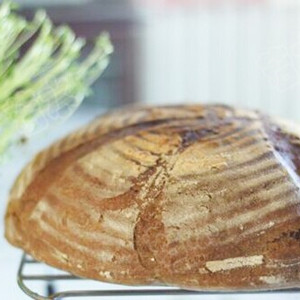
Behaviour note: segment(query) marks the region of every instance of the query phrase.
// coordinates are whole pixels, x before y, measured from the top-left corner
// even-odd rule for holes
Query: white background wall
[[[193,5],[165,7],[151,6],[141,11],[145,19],[144,26],[139,35],[141,39],[140,75],[139,80],[140,98],[148,103],[199,102],[220,102],[253,108],[258,108],[273,114],[300,121],[300,1],[278,0],[276,1],[214,1],[219,5]]]

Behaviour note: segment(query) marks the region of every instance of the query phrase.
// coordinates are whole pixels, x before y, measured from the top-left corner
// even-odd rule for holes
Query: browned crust
[[[191,106],[140,108],[118,111],[104,116],[83,129],[72,134],[42,152],[23,170],[12,189],[6,216],[6,236],[10,243],[25,250],[37,259],[80,276],[112,282],[131,284],[143,284],[158,282],[188,288],[214,290],[241,290],[286,288],[299,286],[300,279],[299,206],[300,139],[297,131],[256,112],[237,110],[221,105],[204,106]]]

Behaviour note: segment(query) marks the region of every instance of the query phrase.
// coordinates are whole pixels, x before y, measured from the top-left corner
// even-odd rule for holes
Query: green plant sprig
[[[33,132],[43,118],[51,116],[51,122],[55,122],[54,116],[61,112],[60,117],[66,118],[73,113],[90,91],[90,86],[101,74],[109,63],[109,56],[114,50],[107,33],[103,33],[96,39],[94,47],[86,58],[80,61],[81,51],[85,44],[85,39],[76,38],[72,30],[66,26],[55,27],[44,11],[37,11],[33,20],[29,22],[16,13],[16,6],[10,2],[4,2],[0,7],[0,158],[4,157],[9,148],[24,131]],[[30,39],[30,46],[24,54],[20,57],[20,50]]]

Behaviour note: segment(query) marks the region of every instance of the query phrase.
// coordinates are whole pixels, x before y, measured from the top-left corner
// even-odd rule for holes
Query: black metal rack
[[[57,274],[34,274],[25,272],[25,267],[30,268],[32,265],[41,263],[33,259],[25,253],[23,253],[20,264],[17,277],[18,284],[25,294],[33,299],[40,300],[57,300],[69,298],[92,297],[98,297],[98,299],[102,297],[141,296],[163,296],[186,295],[199,295],[224,294],[219,292],[205,292],[191,291],[169,287],[134,287],[120,286],[120,289],[110,288],[112,289],[100,289],[66,290],[58,292],[55,291],[56,283],[60,281],[86,281],[87,279],[80,278],[67,273]],[[41,281],[46,283],[47,289],[47,295],[41,295],[30,288],[25,283],[29,281]],[[251,292],[251,294],[272,293],[300,293],[300,288],[298,289],[294,289],[271,291],[267,291]],[[238,292],[238,294],[244,294],[247,292]],[[227,293],[228,294],[237,294],[237,292]]]

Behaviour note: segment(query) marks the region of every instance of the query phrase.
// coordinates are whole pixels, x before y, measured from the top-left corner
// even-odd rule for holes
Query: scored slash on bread
[[[23,249],[37,259],[80,276],[104,281],[127,284],[164,284],[202,290],[258,290],[300,287],[300,205],[299,188],[300,148],[300,131],[295,127],[253,111],[241,110],[221,105],[194,105],[184,106],[133,108],[113,112],[99,118],[89,125],[77,131],[43,151],[23,170],[12,189],[6,216],[6,237],[10,243]]]

